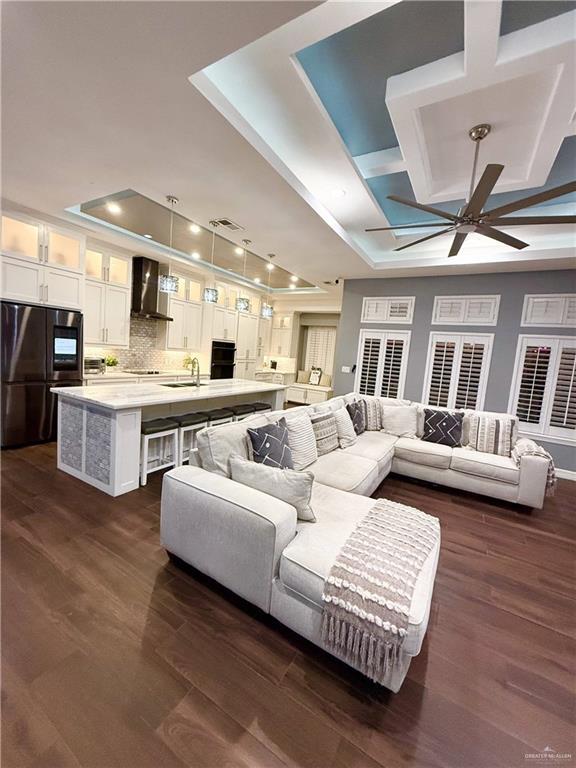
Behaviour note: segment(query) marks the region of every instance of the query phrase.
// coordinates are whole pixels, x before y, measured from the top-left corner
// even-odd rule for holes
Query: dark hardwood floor
[[[416,506],[441,518],[443,543],[430,623],[422,654],[414,660],[403,688],[396,696],[373,684],[192,570],[185,570],[170,562],[158,542],[161,477],[153,475],[147,488],[113,499],[57,471],[53,444],[2,453],[3,699],[3,768],[233,768],[276,768],[283,765],[322,768],[400,768],[406,766],[460,768],[507,768],[542,764],[524,756],[547,748],[574,755],[575,572],[576,509],[574,484],[563,480],[543,511],[530,513],[508,504],[390,476],[378,494]],[[546,764],[568,766],[573,760],[546,760]]]

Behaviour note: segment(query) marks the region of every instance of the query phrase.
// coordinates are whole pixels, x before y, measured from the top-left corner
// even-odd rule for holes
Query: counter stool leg
[[[146,435],[141,436],[141,462],[140,485],[145,486],[147,482],[148,449],[148,441]]]

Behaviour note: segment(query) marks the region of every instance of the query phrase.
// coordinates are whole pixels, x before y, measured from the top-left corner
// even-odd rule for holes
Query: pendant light
[[[176,275],[168,274],[159,274],[158,289],[160,292],[172,294],[178,292],[179,279]],[[178,198],[169,194],[166,198],[171,207],[170,218],[170,223],[169,246],[172,251],[173,245],[173,228],[174,208],[179,202]]]
[[[240,312],[245,312],[249,313],[251,310],[251,303],[249,298],[245,296],[239,296],[236,300],[236,309]],[[251,241],[245,238],[242,242],[244,246],[243,251],[243,279],[246,280],[246,272],[247,250],[248,247],[251,243]]]
[[[215,285],[214,261],[215,241],[216,229],[219,225],[219,222],[215,220],[211,220],[209,223],[213,229],[212,234],[211,259],[212,287],[205,287],[203,294],[203,302],[214,304],[218,302],[218,290]]]
[[[270,277],[274,267],[272,260],[275,256],[275,254],[268,254],[267,275],[267,281],[266,302],[263,302],[261,306],[261,317],[268,319],[272,318],[273,314],[273,308],[270,302]]]

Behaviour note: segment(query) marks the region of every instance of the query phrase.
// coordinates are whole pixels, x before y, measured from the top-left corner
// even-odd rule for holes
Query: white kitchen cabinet
[[[324,387],[309,385],[302,385],[292,384],[286,391],[286,398],[288,401],[302,404],[311,404],[323,402],[331,398],[333,393],[331,387]]]
[[[291,346],[292,342],[292,331],[289,329],[281,329],[273,328],[271,335],[270,352],[270,356],[286,357],[290,357]]]
[[[85,244],[84,236],[33,219],[19,214],[2,215],[1,247],[3,256],[2,273],[2,299],[20,301],[79,310],[83,309],[84,291],[84,279],[83,275]]]
[[[260,317],[258,321],[258,332],[257,343],[256,358],[260,367],[262,364],[265,356],[269,354],[271,335],[272,327],[272,323],[271,319]]]
[[[86,297],[84,315],[84,340],[86,344],[96,344],[104,346],[127,347],[129,343],[130,296],[128,289],[89,280],[86,283]]]
[[[293,326],[293,314],[275,314],[273,318],[273,329],[291,329]]]
[[[86,251],[86,277],[90,279],[108,283],[123,287],[129,287],[131,278],[131,258],[105,251],[89,248]]]
[[[2,256],[2,298],[7,300],[61,307],[76,310],[83,310],[84,283],[82,275],[55,268],[46,267],[41,264],[30,261]]]
[[[254,380],[256,377],[256,360],[241,359],[236,361],[234,376],[236,378]]]
[[[202,304],[184,301],[177,299],[171,299],[168,308],[169,315],[173,318],[172,322],[167,323],[167,336],[166,345],[168,349],[181,350],[187,350],[193,352],[200,351],[202,323]]]
[[[237,312],[234,310],[230,310],[220,306],[212,305],[212,339],[232,341],[236,339],[236,334]]]
[[[237,357],[244,359],[256,359],[258,347],[258,316],[240,312],[238,313],[237,336]]]
[[[178,278],[178,284],[177,289],[173,296],[175,298],[184,301],[191,301],[202,302],[202,297],[203,287],[201,281],[190,276],[170,269],[170,274]]]

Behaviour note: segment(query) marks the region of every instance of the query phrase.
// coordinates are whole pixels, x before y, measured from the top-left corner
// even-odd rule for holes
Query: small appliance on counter
[[[1,302],[1,360],[2,376],[1,411],[2,418],[1,435],[2,448],[28,445],[56,439],[57,399],[49,390],[55,386],[82,386],[82,365],[83,322],[82,313],[62,309],[34,306],[10,302]]]
[[[277,370],[277,361],[275,360],[271,360],[270,363],[270,368],[273,370]]]
[[[104,374],[106,371],[106,365],[105,358],[95,357],[84,357],[84,374]]]

